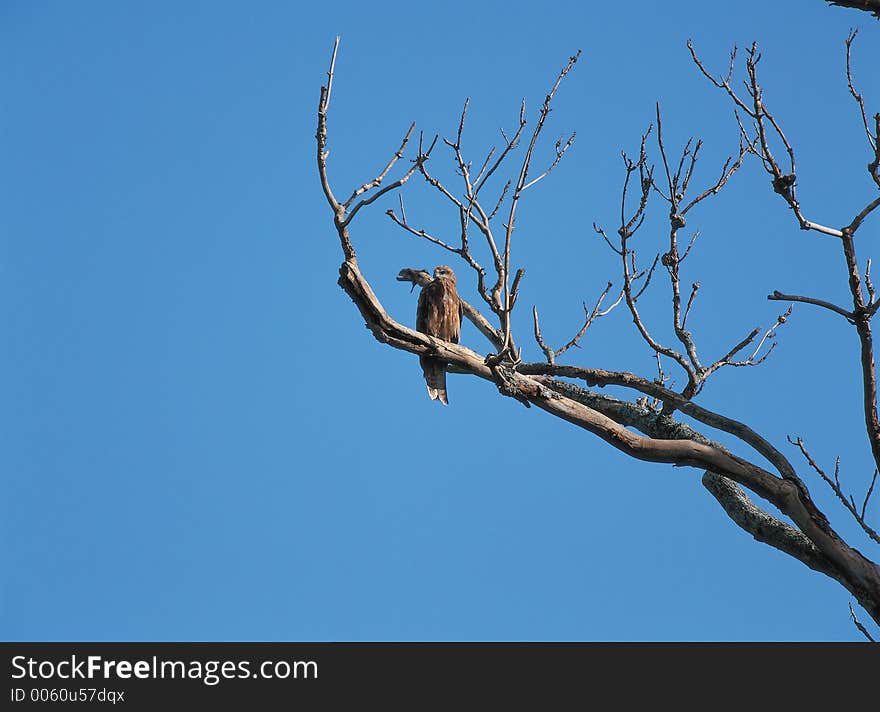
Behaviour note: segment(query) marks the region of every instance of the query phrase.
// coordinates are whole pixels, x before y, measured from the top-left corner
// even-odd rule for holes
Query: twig
[[[859,228],[864,220],[878,207],[880,207],[880,197],[877,197],[866,205],[856,216],[849,225],[844,230],[852,234]]]
[[[398,218],[393,209],[389,209],[385,212],[391,220],[408,232],[418,237],[420,237],[440,247],[460,256],[462,256],[462,249],[454,247],[420,229],[416,229],[412,227],[407,223],[405,218]],[[401,197],[401,211],[403,215],[403,206]]]
[[[391,191],[398,189],[408,181],[416,171],[420,169],[424,162],[428,160],[435,144],[433,141],[432,143],[424,153],[420,151],[412,166],[402,177],[374,193],[370,196],[362,199],[349,210],[345,219],[343,225],[347,227],[362,208],[371,204],[384,195]],[[406,136],[405,142],[409,140],[409,135]],[[347,204],[342,206],[345,208]]]
[[[701,285],[699,282],[694,282],[692,285],[691,292],[689,297],[687,303],[682,320],[682,329],[686,326],[687,319],[694,301],[697,293]]]
[[[878,474],[878,469],[875,468],[871,483],[866,493],[862,506],[861,510],[860,515],[863,519],[865,516],[866,510],[868,502],[873,492],[874,486],[876,482]]]
[[[537,307],[533,305],[533,318],[535,339],[550,364],[555,363],[555,358],[561,355],[574,346],[579,348],[579,341],[596,319],[607,315],[623,300],[623,292],[618,296],[617,300],[606,309],[602,311],[601,306],[603,301],[611,289],[612,283],[608,282],[591,311],[585,303],[582,304],[585,316],[585,320],[583,325],[572,339],[558,349],[551,349],[544,341],[541,334]]]
[[[534,336],[537,343],[545,355],[547,362],[551,364],[554,363],[555,353],[553,349],[549,347],[543,339],[541,331],[537,306],[533,304],[533,316]]]
[[[631,280],[633,284],[638,281],[644,278],[644,283],[639,290],[633,297],[633,301],[637,303],[639,299],[649,286],[654,272],[660,259],[660,255],[656,254],[651,265],[647,270],[635,271],[635,251],[630,251],[633,264],[633,274]]]
[[[852,621],[856,627],[865,637],[869,642],[876,642],[874,638],[870,634],[864,626],[864,625],[860,623],[856,616],[851,602],[848,603]]]
[[[602,237],[611,250],[615,252],[616,254],[621,255],[621,251],[616,247],[613,244],[608,237],[603,228],[596,224],[598,223],[593,222],[593,228],[596,233]]]
[[[850,32],[845,42],[846,51],[845,55],[846,59],[846,75],[848,87],[851,95],[857,104],[859,108],[863,126],[869,145],[873,151],[877,149],[877,140],[870,130],[863,96],[856,90],[852,74],[851,55],[852,45],[858,34],[858,30],[853,28]]]
[[[380,185],[396,162],[401,158],[416,126],[413,121],[404,137],[400,146],[381,172],[372,180],[364,184],[353,192],[343,205],[347,209],[358,196]]]

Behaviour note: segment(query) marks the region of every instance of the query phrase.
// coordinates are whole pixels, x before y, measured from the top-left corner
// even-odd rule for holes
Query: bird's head
[[[435,279],[448,279],[455,283],[455,276],[454,272],[449,266],[437,266],[434,270],[433,275]]]

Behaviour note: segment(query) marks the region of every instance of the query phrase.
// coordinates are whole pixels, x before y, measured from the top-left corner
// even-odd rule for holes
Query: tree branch
[[[840,315],[847,319],[850,323],[854,323],[854,315],[850,312],[832,303],[822,300],[806,296],[784,294],[775,289],[772,294],[768,295],[767,299],[773,301],[779,301],[800,302],[815,305],[831,311]]]
[[[830,5],[865,11],[871,13],[880,20],[880,0],[826,0]]]
[[[614,303],[605,310],[600,310],[603,301],[612,287],[612,283],[608,282],[592,310],[589,310],[585,303],[582,305],[585,313],[585,320],[583,325],[572,339],[558,349],[551,349],[544,341],[541,334],[537,307],[533,306],[534,335],[539,346],[545,355],[549,363],[554,363],[556,357],[564,353],[572,347],[579,347],[579,341],[596,319],[608,315],[621,301],[623,297],[623,291]]]

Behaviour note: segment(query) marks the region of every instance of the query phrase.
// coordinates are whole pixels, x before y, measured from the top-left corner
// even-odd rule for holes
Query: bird
[[[456,279],[453,269],[442,264],[434,269],[433,280],[422,288],[418,301],[416,320],[416,329],[425,334],[454,343],[459,342],[462,312],[461,301],[456,289]],[[446,386],[446,363],[436,357],[421,355],[420,360],[430,400],[438,400],[444,405],[448,405],[448,398]]]

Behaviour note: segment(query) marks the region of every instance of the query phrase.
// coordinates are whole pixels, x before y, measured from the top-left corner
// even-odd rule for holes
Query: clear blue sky
[[[691,36],[709,64],[721,71],[732,43],[762,42],[766,95],[799,151],[801,198],[809,218],[837,226],[870,199],[866,146],[843,80],[843,41],[851,25],[863,27],[855,51],[858,82],[873,111],[880,111],[880,24],[861,13],[829,8],[818,0],[509,4],[219,2],[7,2],[0,8],[0,325],[0,476],[2,499],[0,637],[16,640],[856,640],[843,588],[737,530],[699,483],[700,472],[633,462],[582,431],[498,396],[492,385],[450,375],[450,408],[428,402],[416,359],[376,343],[335,281],[341,255],[314,167],[315,108],[334,36],[342,35],[331,117],[331,172],[338,194],[371,177],[390,155],[409,122],[451,136],[465,95],[472,98],[466,145],[476,163],[526,96],[532,114],[567,56],[580,47],[585,55],[561,90],[546,136],[578,130],[577,142],[559,169],[523,203],[514,260],[528,268],[521,299],[542,309],[545,336],[560,343],[578,326],[581,300],[593,300],[609,278],[619,283],[616,264],[590,227],[594,220],[613,230],[621,175],[619,149],[634,151],[659,99],[671,147],[699,134],[707,144],[695,181],[710,183],[738,137],[727,103],[691,65],[684,41]],[[692,325],[705,355],[719,355],[755,325],[771,323],[782,308],[763,299],[774,288],[845,301],[844,269],[832,240],[799,231],[756,164],[749,164],[722,195],[689,217],[703,233],[683,279],[703,283]],[[801,307],[781,332],[779,347],[763,367],[721,373],[700,401],[748,422],[783,447],[785,434],[801,434],[826,466],[840,453],[844,478],[858,497],[872,472],[860,425],[854,334],[830,316]],[[365,271],[391,314],[411,325],[417,296],[393,280],[401,266],[429,267],[450,260],[402,233],[381,215],[393,202],[375,205],[352,229]],[[653,374],[651,357],[622,310],[598,324],[567,362]],[[454,216],[415,180],[407,194],[409,218],[441,234],[451,234]],[[851,542],[875,556],[822,486],[804,470],[820,503]],[[663,207],[658,202],[641,238],[645,255],[661,250]],[[660,281],[652,324],[668,317]],[[438,153],[434,169],[452,179],[449,156]],[[466,324],[464,343],[484,350],[482,339]],[[876,220],[862,229],[864,244],[877,236]],[[537,359],[523,318],[520,339]]]

